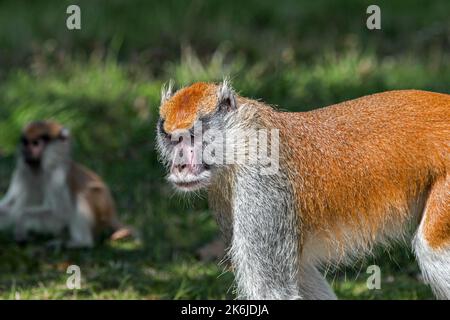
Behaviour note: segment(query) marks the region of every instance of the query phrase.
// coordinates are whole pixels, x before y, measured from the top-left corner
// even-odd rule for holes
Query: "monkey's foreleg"
[[[19,213],[15,219],[14,232],[14,239],[18,242],[22,242],[27,240],[28,234],[29,229],[37,228],[42,230],[42,226],[57,223],[62,225],[63,221],[58,218],[58,216],[54,215],[51,209],[46,207],[30,207],[24,209]]]
[[[0,215],[4,215],[8,213],[11,209],[11,207],[9,203],[9,199],[8,199],[5,198],[0,201]]]
[[[15,202],[17,202],[18,195],[20,194],[18,184],[14,178],[6,194],[0,201],[0,229],[6,229],[11,225],[13,213],[13,207],[15,206]]]
[[[6,201],[2,200],[1,202],[0,200],[0,219],[4,219],[9,216],[10,216],[11,211],[11,207],[7,200]]]
[[[247,175],[242,179],[237,180],[233,209],[233,234],[232,245],[230,250],[231,260],[235,270],[238,297],[249,299],[301,299],[298,279],[299,271],[298,257],[299,253],[299,244],[298,225],[292,203],[283,181],[276,177],[264,176],[256,176],[252,177]]]

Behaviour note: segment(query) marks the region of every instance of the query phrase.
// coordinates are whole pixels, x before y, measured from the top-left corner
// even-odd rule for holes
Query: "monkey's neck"
[[[30,162],[26,162],[26,164],[25,164],[33,174],[37,175],[42,171],[41,162],[42,161],[28,161]]]
[[[220,169],[215,176],[208,189],[208,200],[210,208],[218,215],[218,220],[220,224],[221,220],[220,215],[224,215],[228,216],[232,214],[232,207],[233,191],[236,173],[236,168],[232,166],[228,166],[228,167]],[[221,226],[222,229],[227,226]]]

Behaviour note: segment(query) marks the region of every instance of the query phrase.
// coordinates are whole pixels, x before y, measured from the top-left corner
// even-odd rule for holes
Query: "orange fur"
[[[23,133],[24,136],[31,141],[35,140],[44,135],[48,135],[49,137],[53,139],[57,138],[63,128],[62,125],[52,121],[37,121],[31,123],[24,128]]]
[[[271,109],[265,121],[281,130],[281,140],[282,156],[290,170],[292,184],[297,196],[297,206],[307,233],[325,233],[343,241],[347,228],[363,235],[363,241],[368,244],[373,243],[380,235],[386,235],[396,229],[399,236],[408,222],[418,222],[422,211],[420,199],[425,197],[432,183],[445,175],[450,165],[450,122],[450,95],[418,91],[393,91],[364,97],[306,113],[274,113]],[[450,235],[443,232],[434,244],[438,246],[446,241]],[[283,151],[283,139],[289,148]]]
[[[448,173],[446,178],[441,178],[434,184],[430,193],[430,199],[427,205],[425,212],[424,237],[432,248],[439,248],[448,246],[450,243],[450,176]]]
[[[169,133],[179,130],[191,128],[198,116],[212,112],[215,106],[212,102],[213,102],[215,94],[215,86],[207,83],[200,82],[192,85],[177,92],[174,96],[161,106],[160,113],[162,118],[165,119],[164,126],[164,130]]]

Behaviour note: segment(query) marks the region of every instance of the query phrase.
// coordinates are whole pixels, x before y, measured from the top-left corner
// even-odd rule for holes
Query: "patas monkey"
[[[93,247],[96,234],[103,230],[109,229],[113,232],[111,239],[118,239],[131,235],[131,230],[120,223],[116,214],[115,204],[108,188],[102,180],[96,174],[71,160],[70,147],[70,135],[68,130],[58,123],[50,121],[40,121],[31,123],[24,128],[21,138],[17,163],[9,189],[0,203],[0,213],[3,217],[3,227],[13,226],[16,241],[25,241],[30,231],[60,235],[66,228],[69,232],[68,247]]]
[[[170,172],[168,178],[177,189],[185,191],[207,188],[210,204],[228,241],[230,258],[235,273],[238,297],[253,299],[335,299],[335,295],[317,268],[324,265],[337,265],[370,251],[375,244],[406,238],[411,230],[414,250],[424,277],[439,298],[450,298],[450,95],[414,90],[391,91],[367,96],[309,112],[280,112],[261,102],[238,96],[225,81],[219,85],[208,83],[196,83],[173,94],[170,86],[163,90],[157,139],[162,160],[167,164]],[[204,134],[206,130],[214,129],[226,135],[242,129],[278,129],[267,145],[279,144],[279,171],[264,175],[260,169],[268,164],[239,162],[231,163],[210,163],[193,161],[207,147],[216,144],[216,152],[228,147],[228,139],[210,139],[208,143],[193,143],[189,137]],[[248,155],[249,139],[237,149]],[[194,131],[200,120],[202,130]],[[223,146],[218,144],[219,140],[226,142]]]

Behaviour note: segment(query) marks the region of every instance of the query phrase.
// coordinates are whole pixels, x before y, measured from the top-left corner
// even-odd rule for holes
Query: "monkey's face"
[[[44,135],[37,137],[33,138],[29,138],[25,136],[22,136],[21,141],[21,149],[23,158],[28,165],[33,166],[39,166],[46,147],[50,140],[49,135]]]
[[[172,96],[164,92],[157,131],[158,148],[161,158],[165,163],[169,171],[168,179],[179,191],[193,191],[207,187],[210,183],[220,164],[209,161],[205,157],[205,149],[207,145],[205,138],[212,128],[219,132],[218,124],[222,123],[224,114],[219,92],[220,86],[203,83],[197,83],[189,87],[180,90]]]
[[[159,134],[160,148],[166,155],[166,160],[169,171],[168,179],[179,191],[194,191],[208,186],[211,178],[211,167],[202,161],[202,141],[199,142],[192,130],[179,130],[170,134],[164,131],[163,126],[164,121],[161,118],[159,128]]]
[[[23,160],[30,166],[34,168],[39,168],[43,158],[49,145],[56,140],[67,139],[67,134],[62,126],[56,123],[47,121],[39,121],[28,124],[23,131],[20,141],[20,150]]]

